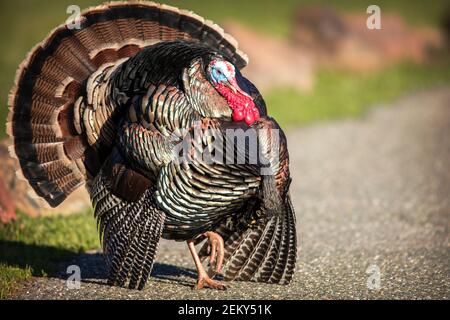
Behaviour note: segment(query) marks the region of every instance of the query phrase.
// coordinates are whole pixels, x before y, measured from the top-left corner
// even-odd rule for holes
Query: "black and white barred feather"
[[[220,225],[216,230],[223,238],[225,243],[225,262],[223,266],[223,276],[226,281],[250,281],[283,284],[289,284],[292,279],[294,273],[297,254],[297,240],[295,226],[296,220],[294,211],[290,199],[289,194],[285,203],[284,211],[267,219],[260,208],[256,210],[256,215],[264,218],[256,220],[252,217],[246,220],[236,221],[232,223],[226,222]],[[203,259],[206,256],[208,244],[205,244],[200,251],[200,255]],[[210,267],[209,274],[214,275],[213,267]]]
[[[165,213],[156,206],[153,195],[156,189],[150,185],[147,179],[125,166],[117,152],[113,152],[111,158],[107,160],[92,184],[90,191],[91,198],[103,248],[105,258],[109,271],[109,277],[108,282],[113,285],[124,286],[133,289],[143,289],[151,272],[159,241],[163,232],[165,217]],[[134,179],[129,178],[134,175]]]

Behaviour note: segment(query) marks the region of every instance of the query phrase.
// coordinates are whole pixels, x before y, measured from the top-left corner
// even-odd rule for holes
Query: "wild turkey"
[[[8,131],[13,140],[11,151],[20,161],[21,171],[35,191],[54,208],[76,189],[86,183],[92,201],[109,273],[109,284],[142,289],[149,277],[160,238],[187,241],[199,274],[196,288],[209,287],[223,289],[224,285],[211,277],[222,270],[224,279],[288,284],[292,279],[296,258],[295,217],[289,194],[289,161],[285,137],[275,120],[268,116],[263,98],[253,84],[242,76],[239,70],[247,64],[247,57],[238,50],[236,41],[215,24],[192,13],[164,5],[141,2],[124,3],[118,2],[92,8],[82,13],[79,28],[72,29],[65,25],[59,26],[42,42],[34,48],[19,68],[9,102],[10,109]],[[249,161],[248,152],[252,145],[225,147],[213,152],[231,155],[232,160],[243,155],[244,163],[199,160],[179,161],[177,147],[188,137],[192,139],[188,153],[196,149],[206,150],[219,140],[226,141],[227,131],[236,129],[254,134],[261,156],[256,162]],[[204,270],[201,261],[209,255],[212,265],[208,273]],[[194,245],[207,238],[208,240],[197,255]],[[272,175],[262,175],[262,169],[271,169]],[[279,149],[272,147],[278,138]]]

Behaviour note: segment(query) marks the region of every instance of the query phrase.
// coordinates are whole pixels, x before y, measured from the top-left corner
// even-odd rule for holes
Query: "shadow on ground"
[[[70,265],[80,266],[82,282],[87,283],[92,283],[106,285],[107,277],[107,271],[105,262],[101,253],[84,253],[79,255],[74,259],[70,261],[59,265],[59,273],[52,275],[54,277],[62,279],[67,279],[71,274],[65,272]],[[151,275],[154,280],[170,280],[176,282],[181,285],[185,285],[185,281],[180,278],[192,278],[196,279],[196,272],[191,269],[173,265],[171,264],[155,262]],[[192,286],[189,281],[187,285]]]
[[[68,267],[74,265],[80,267],[82,282],[88,283],[106,284],[107,276],[106,266],[103,257],[102,253],[81,253],[56,247],[22,243],[20,242],[0,240],[0,263],[10,266],[24,268],[31,267],[33,276],[40,277],[46,275],[52,278],[56,278],[65,280],[74,272],[68,272]],[[151,276],[156,280],[171,280],[183,285],[183,280],[177,278],[185,277],[190,278],[196,278],[196,274],[194,270],[165,263],[161,263],[155,262]],[[62,263],[60,261],[67,261]]]
[[[58,264],[62,261],[66,261],[72,259],[78,252],[51,246],[28,244],[21,242],[4,240],[0,240],[0,263],[10,266],[13,266],[22,268],[31,267],[33,276],[41,276],[47,274],[51,275],[56,273],[58,269]]]
[[[85,253],[79,254],[78,252],[49,246],[21,243],[22,242],[0,240],[0,263],[10,266],[23,268],[30,267],[33,275],[38,277],[46,275],[52,278],[56,278],[66,280],[73,272],[67,272],[69,266],[74,265],[79,266],[81,271],[82,282],[101,284],[106,284],[107,272],[102,253]],[[162,280],[174,280],[180,277],[196,278],[196,274],[194,270],[165,263],[161,263],[155,262],[151,277]],[[61,261],[67,261],[62,264]]]

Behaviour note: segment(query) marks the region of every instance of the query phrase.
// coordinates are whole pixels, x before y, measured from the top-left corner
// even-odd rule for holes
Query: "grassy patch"
[[[31,268],[27,267],[26,268],[14,267],[1,263],[0,264],[0,300],[5,299],[8,294],[18,285],[23,281],[31,277],[32,273]]]
[[[96,230],[96,224],[92,212],[88,211],[76,215],[32,218],[20,213],[17,221],[4,225],[0,225],[0,298],[4,298],[6,294],[12,290],[18,282],[32,276],[43,276],[56,271],[55,267],[62,261],[69,260],[76,254],[89,250],[99,248],[98,234]]]
[[[340,71],[323,71],[319,72],[314,90],[309,93],[298,93],[295,89],[285,88],[279,88],[266,93],[265,98],[270,112],[282,126],[302,125],[324,120],[353,117],[362,115],[374,105],[390,101],[405,93],[450,83],[450,59],[429,65],[419,65],[407,63],[394,66],[383,71],[362,75],[355,75],[351,73]]]

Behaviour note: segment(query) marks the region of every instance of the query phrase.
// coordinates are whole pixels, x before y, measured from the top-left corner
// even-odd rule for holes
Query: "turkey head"
[[[216,58],[211,61],[208,66],[207,71],[212,83],[215,88],[226,100],[230,108],[233,110],[232,115],[232,119],[237,122],[244,120],[249,125],[251,125],[260,118],[260,114],[251,96],[239,86],[237,78],[243,79],[242,75],[238,72],[233,64],[221,58]],[[244,81],[238,81],[242,83]]]

